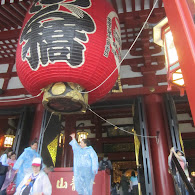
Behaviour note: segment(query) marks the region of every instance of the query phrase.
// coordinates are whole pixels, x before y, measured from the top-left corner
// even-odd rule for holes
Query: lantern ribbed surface
[[[28,92],[33,95],[39,94],[41,89],[46,87],[52,83],[63,82],[71,82],[76,83],[83,87],[87,92],[100,85],[112,72],[116,67],[120,60],[120,53],[121,45],[119,21],[117,16],[112,7],[106,0],[85,0],[67,1],[55,0],[55,3],[51,0],[40,0],[33,3],[26,16],[21,32],[20,38],[18,44],[16,56],[16,66],[18,75],[23,85]],[[104,97],[112,88],[116,81],[118,74],[118,69],[104,84],[94,91],[89,94],[89,104],[90,104]]]

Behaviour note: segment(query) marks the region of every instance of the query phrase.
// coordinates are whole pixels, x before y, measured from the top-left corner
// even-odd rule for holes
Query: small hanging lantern
[[[192,171],[191,173],[192,177],[195,177],[195,171]]]
[[[63,132],[62,130],[59,136],[58,145],[59,147],[63,147],[63,146],[65,142],[64,130]]]
[[[3,146],[6,148],[11,148],[13,146],[13,142],[15,137],[14,135],[14,131],[10,128],[6,131],[6,134],[4,136],[4,141]]]
[[[4,140],[4,147],[7,148],[11,148],[13,146],[13,142],[15,137],[14,135],[4,135],[5,139]]]
[[[184,94],[185,85],[182,73],[179,62],[177,52],[175,47],[173,38],[172,33],[168,24],[168,20],[169,19],[165,18],[154,27],[153,30],[154,43],[155,43],[163,47],[164,47],[165,57],[167,71],[167,75],[168,89],[166,90],[171,90],[171,86],[175,86],[179,87],[180,91],[180,95],[183,96]]]
[[[89,133],[83,130],[84,129],[80,130],[81,129],[77,130],[78,140],[79,144],[82,139],[87,139],[88,134]],[[81,126],[82,126],[84,127],[84,123],[80,123],[77,128],[77,129]]]

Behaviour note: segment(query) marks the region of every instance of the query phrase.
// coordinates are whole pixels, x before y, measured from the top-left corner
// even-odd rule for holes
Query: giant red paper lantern
[[[16,60],[16,64],[18,75],[22,83],[28,92],[33,95],[39,94],[41,89],[45,89],[44,99],[45,101],[44,105],[50,110],[63,113],[68,113],[85,110],[85,106],[87,102],[90,104],[104,97],[112,88],[118,76],[118,70],[101,86],[87,95],[78,91],[89,91],[100,85],[113,71],[119,63],[120,59],[121,42],[119,20],[117,15],[110,4],[105,0],[36,0],[30,8],[25,18],[17,48]]]

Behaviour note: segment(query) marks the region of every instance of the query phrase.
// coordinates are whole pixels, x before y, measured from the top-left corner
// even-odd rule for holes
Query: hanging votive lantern
[[[153,30],[154,42],[162,47],[164,47],[165,57],[165,61],[167,70],[167,74],[168,90],[171,90],[171,86],[175,86],[179,87],[180,91],[180,95],[183,96],[184,94],[185,85],[182,73],[180,66],[178,57],[177,52],[175,47],[173,37],[170,28],[168,24],[168,19],[166,18],[159,23],[155,26]]]
[[[77,131],[78,139],[79,144],[82,139],[87,139],[88,133],[89,132],[87,132],[83,130],[84,131]]]
[[[59,147],[63,147],[64,146],[65,140],[64,131],[61,131],[59,136],[58,145]]]
[[[82,139],[87,139],[88,133],[89,132],[84,131],[84,129],[78,129],[82,126],[84,128],[84,123],[80,123],[77,127],[78,131],[77,129],[78,140],[79,144]]]
[[[13,146],[13,142],[15,137],[14,135],[4,135],[5,139],[4,140],[4,148],[11,148]]]
[[[38,0],[33,2],[26,15],[21,32],[17,48],[16,59],[16,64],[17,72],[22,84],[29,93],[33,95],[38,95],[43,88],[44,93],[43,98],[43,105],[50,111],[55,113],[68,114],[77,112],[80,113],[85,113],[88,104],[94,103],[105,96],[113,88],[118,76],[118,69],[109,77],[110,74],[119,66],[121,58],[120,52],[121,50],[121,40],[119,20],[117,15],[110,3],[104,0],[77,0],[73,1],[69,0],[58,0],[52,1],[42,0]]]

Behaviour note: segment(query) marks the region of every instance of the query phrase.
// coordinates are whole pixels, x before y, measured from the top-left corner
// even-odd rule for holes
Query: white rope
[[[44,134],[48,126],[52,116],[53,116],[54,112],[53,111],[50,115],[49,119],[45,127],[44,132]]]
[[[6,103],[10,102],[14,102],[26,100],[35,98],[40,96],[43,92],[43,89],[38,95],[30,97],[23,98],[19,99],[10,100],[6,99],[8,100],[0,100],[0,102],[6,102]]]
[[[134,41],[127,52],[126,53],[120,62],[109,76],[99,85],[93,89],[89,91],[80,91],[80,93],[89,93],[94,91],[104,84],[114,73],[119,67],[130,51],[139,37],[148,21],[158,1],[159,0],[156,0],[156,1],[153,6],[149,14],[142,27],[135,39]]]
[[[98,117],[109,124],[116,128],[129,134],[138,136],[139,137],[152,138],[156,138],[154,139],[158,140],[158,136],[143,136],[139,134],[136,134],[132,132],[127,131],[119,127],[108,121],[99,115],[95,112],[89,107],[88,106],[88,110],[89,110]]]

